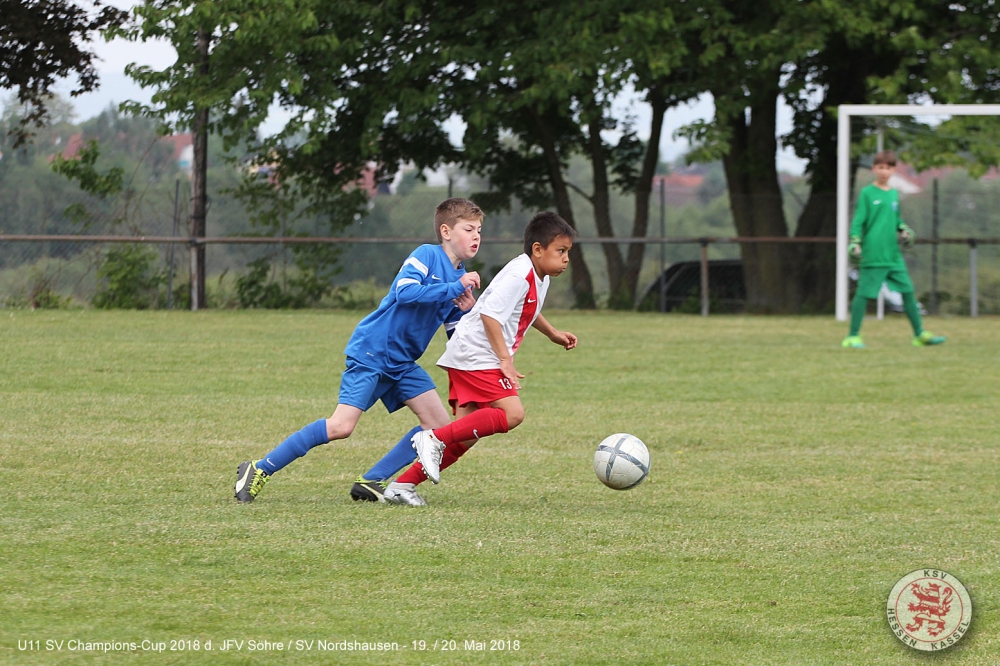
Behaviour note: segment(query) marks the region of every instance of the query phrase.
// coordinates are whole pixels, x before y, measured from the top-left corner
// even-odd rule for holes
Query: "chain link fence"
[[[334,232],[320,219],[300,221],[296,227],[276,231],[285,238],[257,237],[241,204],[219,191],[210,202],[207,238],[189,239],[182,219],[188,186],[180,180],[134,198],[128,230],[107,226],[84,230],[64,213],[66,194],[55,195],[62,181],[54,177],[33,190],[26,180],[15,188],[10,177],[3,186],[5,208],[0,209],[0,308],[95,307],[103,306],[189,309],[193,246],[205,248],[206,301],[198,307],[216,308],[301,306],[370,309],[377,305],[405,257],[420,243],[434,242],[431,219],[437,203],[453,194],[450,188],[422,185],[410,190],[375,194],[367,213]],[[623,262],[635,243],[645,245],[636,291],[636,307],[640,310],[702,314],[740,312],[747,308],[747,288],[742,255],[748,251],[760,254],[781,244],[815,256],[834,273],[833,238],[737,238],[723,180],[705,177],[697,187],[658,181],[653,194],[647,238],[630,238],[633,201],[624,197],[610,202],[615,239],[598,239],[590,205],[575,193],[572,197],[581,248],[599,307],[609,303],[608,252],[614,247]],[[918,245],[905,253],[918,298],[927,312],[954,315],[1000,315],[1000,180],[973,180],[957,172],[925,182],[902,198],[903,217],[917,233]],[[479,255],[466,266],[488,279],[521,250],[523,228],[533,213],[515,206],[510,211],[489,211]],[[782,203],[786,220],[797,221],[808,199],[808,183],[799,178],[783,184]],[[575,304],[571,274],[552,281],[548,306],[567,309]],[[304,300],[266,300],[272,292],[290,293],[297,288],[309,292]],[[302,268],[318,267],[310,284]],[[471,184],[455,195],[469,195]]]
[[[131,307],[187,310],[190,306],[191,248],[201,243],[205,247],[207,308],[241,308],[241,288],[256,266],[267,266],[267,281],[285,286],[300,275],[295,248],[324,247],[338,250],[340,272],[331,279],[332,287],[312,306],[365,309],[375,308],[406,255],[427,238],[287,238],[227,237],[205,238],[55,235],[0,235],[0,307],[17,308],[87,307],[101,304],[101,295],[125,282],[141,297]],[[634,242],[646,244],[637,297],[638,309],[699,314],[744,312],[746,289],[740,253],[741,242],[768,245],[767,239],[657,237],[640,239],[578,239],[593,276],[599,302],[608,298],[602,245],[612,242],[622,246]],[[934,242],[925,238],[905,254],[920,303],[930,313],[972,316],[1000,313],[1000,239],[944,238]],[[521,251],[519,237],[487,237],[473,267],[489,279],[507,260]],[[550,307],[571,307],[573,300],[569,278],[554,280]],[[832,238],[776,239],[769,243],[832,243]],[[892,310],[895,302],[890,295],[885,308]],[[119,262],[109,269],[109,257]]]

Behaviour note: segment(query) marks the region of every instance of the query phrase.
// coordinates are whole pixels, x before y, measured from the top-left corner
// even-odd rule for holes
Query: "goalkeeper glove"
[[[897,239],[901,246],[905,248],[910,248],[914,246],[915,242],[915,235],[912,229],[904,223],[900,223],[897,232]]]
[[[850,260],[855,263],[859,263],[861,258],[861,238],[858,236],[850,236],[848,250]]]

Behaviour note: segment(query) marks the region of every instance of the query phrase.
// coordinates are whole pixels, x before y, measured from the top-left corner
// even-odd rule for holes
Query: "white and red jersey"
[[[530,256],[522,254],[510,262],[495,276],[469,313],[462,317],[447,344],[446,350],[437,363],[441,367],[462,370],[483,370],[500,368],[500,361],[493,350],[486,335],[481,316],[486,315],[500,323],[508,352],[512,357],[520,345],[526,332],[541,311],[549,284],[549,277],[537,278]]]

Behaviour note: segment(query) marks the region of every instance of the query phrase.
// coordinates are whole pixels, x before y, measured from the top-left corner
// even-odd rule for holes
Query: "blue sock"
[[[257,463],[257,468],[268,474],[272,474],[288,465],[296,459],[305,455],[311,448],[328,442],[326,423],[326,419],[320,419],[291,435]]]
[[[411,438],[423,429],[418,425],[405,434],[401,440],[367,472],[363,475],[365,479],[371,481],[387,481],[398,472],[415,461],[417,456],[412,446]]]

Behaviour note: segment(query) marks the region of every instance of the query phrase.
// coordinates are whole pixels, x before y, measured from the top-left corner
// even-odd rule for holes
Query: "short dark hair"
[[[555,212],[544,211],[536,214],[529,222],[525,229],[524,236],[524,253],[531,255],[534,243],[539,243],[543,248],[547,248],[549,244],[559,236],[566,236],[573,240],[576,236],[576,230]]]
[[[876,153],[872,162],[872,166],[883,164],[890,166],[896,166],[897,160],[895,153],[889,149]]]
[[[438,242],[442,241],[440,226],[445,225],[452,229],[458,223],[459,219],[465,219],[482,223],[485,216],[484,212],[473,202],[464,198],[449,198],[440,203],[437,207],[435,213],[435,232]]]

